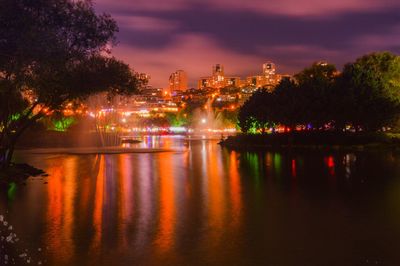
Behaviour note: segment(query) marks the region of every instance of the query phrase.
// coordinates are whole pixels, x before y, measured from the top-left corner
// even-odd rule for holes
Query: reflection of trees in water
[[[262,183],[264,179],[272,178],[277,180],[284,185],[288,185],[293,182],[297,182],[321,184],[327,181],[329,186],[334,187],[345,185],[350,182],[354,183],[361,182],[360,177],[355,171],[357,167],[358,157],[355,153],[324,153],[316,152],[306,153],[285,152],[244,152],[239,155],[240,160],[239,164],[242,174],[251,177],[256,187]]]

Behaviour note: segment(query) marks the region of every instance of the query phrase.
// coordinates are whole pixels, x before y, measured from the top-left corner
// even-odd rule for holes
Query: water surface
[[[391,152],[377,153],[283,152],[237,152],[223,149],[213,140],[189,140],[181,138],[150,137],[137,147],[173,149],[166,152],[119,154],[89,154],[77,155],[17,153],[18,160],[27,162],[46,171],[50,176],[30,178],[25,185],[1,195],[0,210],[20,239],[13,247],[16,253],[26,252],[32,258],[31,265],[40,261],[48,265],[311,265],[400,265],[400,155]]]

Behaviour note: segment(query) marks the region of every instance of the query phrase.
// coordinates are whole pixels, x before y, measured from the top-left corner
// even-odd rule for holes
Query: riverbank
[[[257,134],[259,135],[242,134],[228,137],[220,142],[221,146],[233,149],[242,150],[254,150],[277,149],[307,149],[360,150],[385,149],[400,149],[400,134],[386,133],[365,133],[337,132],[317,132],[304,131],[300,132],[294,132],[270,134]]]

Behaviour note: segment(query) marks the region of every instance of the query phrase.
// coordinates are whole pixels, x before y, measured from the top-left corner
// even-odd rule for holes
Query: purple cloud
[[[213,64],[222,63],[229,74],[244,76],[258,73],[262,63],[270,59],[276,63],[280,72],[289,73],[297,72],[314,61],[324,59],[336,64],[339,68],[344,64],[365,53],[377,50],[388,50],[396,53],[400,52],[398,36],[400,24],[400,2],[392,0],[340,0],[328,2],[313,0],[287,0],[277,1],[249,0],[245,1],[211,0],[196,1],[182,0],[159,1],[153,0],[122,1],[99,0],[95,3],[98,10],[110,13],[119,22],[120,30],[118,37],[120,45],[114,48],[115,54],[122,59],[128,61],[137,71],[148,72],[152,77],[151,83],[156,86],[165,87],[169,74],[177,69],[185,69],[189,74],[190,85],[194,86],[199,76],[208,75]]]

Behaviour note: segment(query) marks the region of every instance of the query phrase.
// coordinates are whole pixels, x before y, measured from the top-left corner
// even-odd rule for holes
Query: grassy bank
[[[357,150],[372,149],[400,148],[400,134],[386,133],[372,133],[330,132],[304,131],[300,132],[295,132],[258,135],[244,134],[229,137],[219,143],[223,146],[234,149],[279,149],[283,148],[304,149],[353,149]]]

